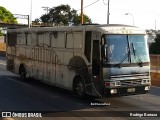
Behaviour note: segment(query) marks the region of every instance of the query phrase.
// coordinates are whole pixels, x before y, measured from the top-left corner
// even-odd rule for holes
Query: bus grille
[[[138,80],[140,79],[136,80],[125,80],[121,81],[121,86],[134,86],[141,85],[142,80]]]

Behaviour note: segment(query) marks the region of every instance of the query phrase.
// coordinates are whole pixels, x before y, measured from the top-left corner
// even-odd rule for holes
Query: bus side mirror
[[[101,41],[101,45],[104,46],[104,38],[102,38]]]

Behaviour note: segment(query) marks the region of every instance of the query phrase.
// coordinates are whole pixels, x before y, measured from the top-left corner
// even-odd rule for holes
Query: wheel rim
[[[20,73],[21,78],[25,78],[26,77],[25,68],[22,68],[21,71],[21,75]]]
[[[25,72],[21,72],[21,77],[24,78],[25,78]]]
[[[77,93],[79,96],[83,96],[84,94],[85,88],[84,90],[84,85],[81,81],[79,82],[78,83],[76,89]]]

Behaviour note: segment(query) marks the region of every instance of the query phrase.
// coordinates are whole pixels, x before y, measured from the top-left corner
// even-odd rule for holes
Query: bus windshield
[[[132,63],[145,62],[149,62],[149,57],[147,43],[145,39],[145,35],[105,35],[104,42],[104,47],[105,59],[104,61],[110,64],[127,63]]]

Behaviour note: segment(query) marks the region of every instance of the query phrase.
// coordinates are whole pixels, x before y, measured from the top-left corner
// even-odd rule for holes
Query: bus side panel
[[[66,50],[64,53],[64,66],[63,73],[64,77],[63,78],[65,85],[65,87],[70,88],[68,89],[72,90],[72,85],[73,77],[70,76],[70,71],[68,65],[69,65],[69,61],[73,56],[73,51],[71,50]],[[72,75],[75,76],[75,75],[76,74]]]
[[[14,72],[15,70],[14,60],[15,58],[15,47],[8,46],[7,49],[7,53],[6,51],[7,55],[6,58],[7,56],[7,67],[6,65],[7,69],[8,70]]]
[[[62,77],[64,76],[62,75],[63,73],[62,74],[63,68],[62,70],[63,66],[62,67],[63,63],[63,52],[57,51],[56,50],[55,59],[55,63],[56,77],[56,84],[64,86],[62,85],[64,85]]]

